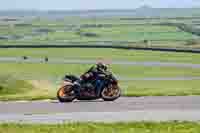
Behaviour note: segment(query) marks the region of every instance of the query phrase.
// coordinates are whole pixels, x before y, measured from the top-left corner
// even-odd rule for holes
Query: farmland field
[[[119,40],[126,41],[134,41],[153,40],[161,40],[159,41],[166,40],[170,41],[177,40],[185,40],[192,39],[193,37],[193,35],[189,33],[183,32],[178,29],[175,27],[166,26],[144,25],[136,25],[134,26],[121,26],[105,28],[89,28],[81,30],[81,32],[91,33],[95,33],[97,36],[96,38],[94,37],[95,40],[104,40],[121,41]]]
[[[78,44],[87,44],[90,42],[91,45],[96,44],[99,42],[110,41],[112,45],[117,45],[119,44],[124,45],[128,43],[133,42],[133,43],[129,45],[135,45],[135,43],[139,45],[145,45],[144,40],[149,41],[148,45],[153,46],[158,46],[169,47],[168,45],[175,47],[179,46],[186,48],[192,46],[186,43],[191,40],[199,40],[199,36],[182,30],[175,26],[169,25],[162,25],[167,22],[174,23],[178,23],[176,19],[172,20],[163,19],[135,20],[136,21],[129,20],[125,20],[117,18],[112,18],[92,19],[90,18],[86,19],[73,17],[71,18],[69,17],[60,21],[44,19],[36,19],[25,21],[20,22],[15,24],[11,24],[7,23],[0,26],[0,45],[12,44],[15,45],[19,44],[22,45],[37,45],[44,44],[49,45],[54,44],[60,44],[62,45],[71,44],[71,42],[75,42]],[[180,23],[183,23],[188,24],[187,19]],[[200,43],[196,43],[194,47],[198,45]],[[196,19],[193,20],[197,21]]]

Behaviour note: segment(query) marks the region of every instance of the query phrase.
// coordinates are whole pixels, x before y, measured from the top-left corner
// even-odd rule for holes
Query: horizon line
[[[151,6],[144,8],[143,7],[142,5],[141,7],[135,8],[126,8],[128,9],[124,8],[109,8],[105,9],[101,8],[97,9],[0,9],[0,11],[110,11],[119,10],[124,11],[128,10],[127,11],[140,9],[200,9],[200,7],[149,7]]]

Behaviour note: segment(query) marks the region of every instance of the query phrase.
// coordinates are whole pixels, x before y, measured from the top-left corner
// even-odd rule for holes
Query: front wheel
[[[105,101],[113,101],[120,97],[121,95],[121,90],[118,85],[111,84],[107,87],[105,87],[101,93],[102,99]]]
[[[57,93],[57,97],[60,102],[72,102],[76,97],[75,93],[73,89],[73,85],[69,84],[71,85],[65,85],[60,88]]]

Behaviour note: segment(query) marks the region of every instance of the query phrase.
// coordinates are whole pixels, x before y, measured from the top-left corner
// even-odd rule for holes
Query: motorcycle
[[[80,80],[79,78],[73,75],[66,75],[63,81],[63,83],[61,87],[59,89],[57,93],[57,97],[60,102],[71,102],[76,99],[79,100],[89,100],[102,99],[105,101],[113,101],[120,97],[121,93],[121,90],[119,86],[118,85],[118,81],[111,72],[110,74],[100,74],[94,79],[87,82],[81,82],[79,91],[77,91],[77,81]]]

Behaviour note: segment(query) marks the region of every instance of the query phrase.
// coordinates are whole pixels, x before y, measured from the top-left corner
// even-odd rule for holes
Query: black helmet
[[[106,71],[107,69],[107,68],[106,64],[105,64],[101,62],[100,62],[95,65],[97,65],[97,69]]]

